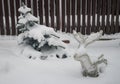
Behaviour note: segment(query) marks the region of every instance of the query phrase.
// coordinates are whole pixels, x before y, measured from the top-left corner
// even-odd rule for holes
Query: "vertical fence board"
[[[6,25],[7,35],[10,35],[10,30],[9,17],[8,4],[8,0],[4,0],[4,5],[5,13],[5,17]]]
[[[8,3],[8,9],[9,21],[9,25],[10,35],[12,35],[12,24],[11,21],[12,23],[11,16],[11,9],[12,11],[10,4],[10,0],[8,0],[7,5]],[[14,9],[13,8],[13,10],[14,10]]]
[[[39,0],[38,3],[38,7],[40,19],[40,24],[43,24],[43,0]]]
[[[116,20],[115,32],[118,33],[119,31],[119,11],[120,13],[119,9],[120,10],[119,6],[120,4],[120,0],[116,0],[116,18],[115,22]]]
[[[120,5],[119,6],[119,19],[118,23],[119,21],[118,32],[120,32]],[[120,0],[119,3],[120,4]]]
[[[60,10],[59,6],[60,6],[59,0],[55,0],[56,8],[56,21],[57,23],[56,30],[60,30]]]
[[[100,30],[100,18],[101,12],[102,2],[101,4],[102,0],[97,0],[97,30]]]
[[[34,0],[31,0],[31,10],[32,8],[31,13],[34,14],[33,11],[33,4]]]
[[[18,16],[21,14],[19,14],[18,10],[20,7],[20,0],[16,0],[16,11],[17,18],[18,20]]]
[[[2,27],[4,27],[3,24],[4,26],[3,19],[3,9],[2,4],[2,0],[0,0],[0,19],[1,17],[0,22],[0,34],[3,35],[5,34],[4,28]]]
[[[98,19],[96,17],[96,9],[97,5],[96,0],[92,0],[92,23],[91,32],[97,32],[98,31],[98,27],[97,29],[95,24],[96,22],[95,23],[96,20],[94,19]]]
[[[80,30],[81,26],[80,24],[81,22],[81,0],[77,0],[77,32],[80,32],[81,28]]]
[[[70,32],[71,29],[70,24],[70,0],[66,0],[66,8],[67,20],[67,32]]]
[[[16,5],[16,12],[15,10],[16,14],[17,20],[18,22],[18,18],[20,14],[18,11],[18,10],[20,6],[20,0],[15,0],[16,2],[15,1]],[[19,35],[20,31],[17,30],[19,29],[16,30]]]
[[[27,5],[27,0],[25,0],[25,4]]]
[[[48,0],[44,0],[44,4],[45,12],[45,22],[46,26],[49,26],[49,11]]]
[[[20,6],[22,3],[26,4],[25,1],[26,0],[19,0],[20,2]]]
[[[30,9],[31,7],[31,0],[27,0],[27,5]]]
[[[90,27],[91,28],[90,20],[91,12],[91,0],[87,0],[87,25],[86,34],[90,34],[90,29],[91,31]],[[95,5],[95,4],[94,3],[94,5]]]
[[[16,32],[15,29],[16,31],[15,27],[16,29],[15,24],[15,16],[14,18],[15,14],[14,6],[15,8],[14,4],[14,0],[10,0],[10,5],[11,11],[10,9],[11,15],[12,20],[11,18],[12,23],[11,21],[12,25],[12,35],[15,35],[16,33]]]
[[[17,23],[17,17],[16,12],[19,12],[17,11],[16,11],[16,7],[17,3],[16,5],[16,0],[14,0],[14,16],[15,20],[14,18],[15,22],[15,27],[16,35],[18,35],[18,31],[16,27]]]
[[[61,3],[62,7],[62,31],[65,32],[66,31],[65,28],[66,27],[65,24],[65,0],[62,0],[62,5]]]
[[[108,34],[110,34],[110,20],[111,8],[111,0],[107,0],[107,22],[106,20],[107,25],[105,26],[107,26],[105,32]]]
[[[56,6],[56,21],[57,23],[56,30],[60,30],[60,13],[59,8],[60,10],[59,6],[60,6],[59,0],[55,0]]]
[[[115,10],[116,4],[115,0],[112,0],[112,4],[111,2],[112,7],[112,11],[111,24],[111,32],[114,33],[115,33],[115,29],[114,20]]]
[[[54,0],[51,0],[50,3],[50,10],[51,22],[51,27],[55,28],[54,27]]]
[[[86,25],[85,21],[86,17],[85,19],[86,15],[86,0],[82,0],[82,18],[83,16],[82,21],[82,29],[81,33],[84,34],[85,34],[85,29]]]
[[[34,0],[33,3],[33,15],[37,17],[37,0]]]
[[[75,31],[75,0],[71,0],[71,8],[72,20],[72,28],[71,33],[74,29]]]
[[[107,8],[106,4],[106,0],[102,0],[102,25],[101,29],[102,29],[104,34],[105,30],[106,27],[105,26],[106,20],[105,22],[106,10],[106,6]]]

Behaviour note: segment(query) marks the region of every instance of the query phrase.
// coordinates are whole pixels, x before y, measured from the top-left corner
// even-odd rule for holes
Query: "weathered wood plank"
[[[81,8],[82,10],[81,5],[81,0],[77,0],[77,32],[80,32],[81,28],[81,24],[80,26],[81,22]]]
[[[4,35],[5,33],[3,20],[3,9],[2,4],[2,0],[0,0],[0,19],[1,17],[0,22],[0,35]]]
[[[75,0],[71,0],[71,8],[72,20],[72,26],[71,33],[74,29],[75,31]]]
[[[62,5],[61,3],[62,7],[62,31],[65,32],[66,31],[65,28],[66,27],[65,24],[65,9],[66,3],[65,5],[65,0],[62,0]]]
[[[82,21],[82,29],[81,33],[84,34],[86,33],[86,25],[85,21],[86,17],[86,7],[87,3],[86,5],[86,0],[82,0],[82,18],[83,16]]]
[[[70,0],[66,0],[66,6],[67,10],[66,8],[67,18],[67,32],[70,32],[71,29],[70,24]]]
[[[96,28],[96,24],[95,23],[97,22],[95,22],[97,18],[96,16],[97,8],[97,0],[92,0],[92,23],[91,32],[95,32],[99,31],[97,27]]]
[[[4,6],[5,12],[5,16],[6,28],[6,35],[10,35],[10,29],[9,16],[8,4],[8,0],[4,0]]]
[[[120,5],[119,7],[120,3],[120,0],[116,0],[116,22],[115,33],[118,33],[119,31],[119,17],[120,13],[119,15],[120,11]]]
[[[15,14],[16,9],[15,11],[14,8],[15,7],[14,4],[14,0],[10,0],[10,5],[11,11],[10,9],[11,16],[12,20],[11,18],[12,30],[12,35],[16,35],[16,29],[15,20],[15,16],[14,18]]]
[[[114,35],[115,31],[115,25],[113,24],[115,24],[114,20],[115,16],[114,18],[115,13],[116,9],[115,11],[116,5],[116,0],[112,0],[112,4],[111,2],[112,7],[112,11],[110,12],[112,12],[111,21],[111,33],[113,33]]]
[[[97,25],[96,29],[99,30],[101,29],[100,22],[100,18],[102,5],[102,0],[97,0]]]
[[[90,20],[91,14],[91,7],[92,3],[91,5],[92,1],[91,0],[87,0],[87,25],[86,30],[86,34],[90,34],[91,32],[91,24]],[[95,5],[95,4],[94,3],[94,5]]]
[[[110,30],[111,29],[110,25],[110,21],[111,9],[111,0],[107,0],[107,22],[106,20],[107,24],[106,27],[107,25],[105,32],[105,33],[110,34],[111,33]]]
[[[55,28],[53,27],[55,26],[54,23],[54,18],[55,14],[54,16],[55,11],[54,13],[54,6],[55,8],[54,4],[54,0],[51,0],[50,3],[50,10],[51,22],[51,27]]]
[[[60,5],[59,0],[55,0],[56,8],[56,21],[57,23],[56,30],[60,30],[60,7],[59,9]]]
[[[33,0],[33,15],[37,17],[37,10],[38,12],[37,7],[37,0]]]
[[[39,0],[38,3],[38,7],[40,20],[40,24],[43,24],[43,0]]]
[[[45,12],[45,22],[46,26],[49,26],[49,5],[48,7],[49,3],[48,5],[48,0],[44,0],[44,4]]]

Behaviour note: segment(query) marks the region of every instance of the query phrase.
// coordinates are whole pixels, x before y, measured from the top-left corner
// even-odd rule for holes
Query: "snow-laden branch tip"
[[[31,8],[29,8],[25,5],[21,7],[17,10],[21,13],[26,14],[26,13],[31,11]]]

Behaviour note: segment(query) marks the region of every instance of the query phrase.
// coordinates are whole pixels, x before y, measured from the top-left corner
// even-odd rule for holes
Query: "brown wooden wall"
[[[16,31],[17,17],[19,16],[18,9],[20,6],[22,1],[23,2],[29,7],[32,8],[32,14],[37,17],[38,17],[40,21],[39,23],[48,26],[52,27],[56,30],[59,30],[64,32],[68,32],[72,33],[73,30],[78,30],[76,31],[81,32],[84,34],[89,34],[92,32],[96,32],[100,30],[102,30],[107,34],[111,34],[115,33],[120,32],[120,0],[0,0],[0,35],[16,35],[19,33],[17,29]]]

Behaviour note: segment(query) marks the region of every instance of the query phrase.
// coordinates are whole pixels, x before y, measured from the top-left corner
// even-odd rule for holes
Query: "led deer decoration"
[[[78,61],[80,61],[82,68],[82,72],[83,76],[86,76],[95,77],[99,76],[99,72],[102,70],[99,68],[98,69],[98,65],[103,63],[103,64],[107,65],[107,60],[103,58],[103,55],[100,56],[97,61],[93,63],[90,58],[86,51],[86,47],[90,44],[94,42],[99,39],[102,35],[103,31],[102,31],[95,33],[90,34],[92,35],[86,36],[81,34],[80,32],[78,33],[75,31],[73,31],[73,34],[75,38],[79,43],[78,50],[74,56],[74,59]]]

